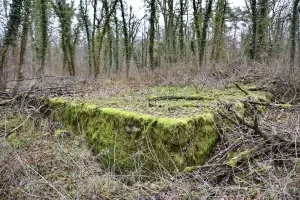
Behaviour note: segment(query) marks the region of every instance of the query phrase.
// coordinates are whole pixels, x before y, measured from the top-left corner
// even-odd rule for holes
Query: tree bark
[[[194,21],[195,29],[197,40],[198,53],[200,52],[201,40],[201,35],[202,19],[202,0],[198,0],[196,3],[196,0],[193,0],[193,9]],[[191,43],[191,47],[193,51],[194,48],[194,43]]]
[[[250,54],[250,58],[253,60],[257,59],[256,58],[256,54],[257,54],[256,50],[257,44],[257,4],[256,0],[251,0],[251,11],[252,27],[251,41]]]
[[[268,20],[269,6],[269,0],[261,0],[260,5],[260,17],[258,27],[258,47],[259,59],[263,59],[267,57],[268,52],[267,48],[268,38],[267,39],[268,30],[269,18]]]
[[[129,40],[129,36],[127,24],[125,16],[125,12],[123,2],[123,0],[120,0],[121,9],[123,25],[124,42],[125,52],[126,68],[126,76],[128,79],[129,75],[130,59]]]
[[[156,13],[155,0],[150,0],[150,16],[149,21],[150,25],[149,36],[149,51],[150,69],[153,71],[155,67],[154,58],[154,49],[155,31],[155,23]]]
[[[291,34],[290,32],[291,42],[290,59],[290,69],[291,73],[294,73],[295,56],[296,52],[296,34],[297,30],[298,12],[298,8],[299,0],[294,0],[293,5],[292,15],[291,28]]]
[[[5,90],[5,85],[4,68],[6,57],[7,52],[9,47],[14,41],[16,39],[20,23],[21,23],[21,19],[22,5],[22,0],[13,0],[11,6],[9,17],[7,24],[7,29],[4,37],[3,46],[1,50],[0,59],[0,91]]]
[[[225,25],[224,23],[225,19],[225,15],[227,3],[226,0],[218,0],[217,4],[215,20],[214,19],[213,38],[212,51],[211,56],[211,60],[217,62],[219,61],[222,50],[223,44],[224,31]]]
[[[204,57],[206,44],[207,42],[207,37],[208,25],[210,17],[211,17],[212,9],[213,0],[208,0],[207,3],[206,11],[204,17],[203,25],[202,34],[200,45],[199,58],[199,66],[201,67],[203,64]]]

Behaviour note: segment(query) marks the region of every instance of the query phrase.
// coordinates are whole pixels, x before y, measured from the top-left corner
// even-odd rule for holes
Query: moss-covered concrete
[[[195,88],[160,87],[155,89],[151,89],[147,92],[138,92],[124,96],[121,95],[100,100],[79,101],[63,98],[53,98],[46,100],[52,109],[54,118],[62,121],[67,128],[77,133],[83,134],[88,140],[91,146],[95,151],[99,159],[102,164],[109,167],[119,173],[130,173],[144,174],[172,172],[178,172],[202,164],[208,156],[217,138],[214,111],[220,100],[234,104],[237,110],[243,112],[244,108],[242,104],[237,101],[248,98],[244,94],[236,89],[231,88],[224,90],[202,90]],[[193,100],[161,101],[151,101],[156,97],[164,95],[189,96],[204,96],[205,93],[205,99],[197,101]],[[261,93],[253,93],[253,97],[261,99],[266,97]],[[168,114],[160,115],[164,112]]]
[[[85,103],[70,103],[60,98],[54,98],[47,101],[53,110],[54,117],[61,120],[66,127],[78,133],[82,134],[87,138],[103,164],[113,168],[118,172],[126,173],[130,171],[139,173],[146,171],[150,172],[155,171],[167,172],[182,171],[185,167],[198,165],[202,164],[209,153],[216,139],[216,131],[214,125],[214,116],[210,113],[204,113],[198,116],[184,119],[160,118],[135,113],[113,108],[101,108],[91,104]]]

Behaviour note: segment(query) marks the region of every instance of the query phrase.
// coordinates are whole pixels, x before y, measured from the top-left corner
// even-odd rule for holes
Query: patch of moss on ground
[[[1,150],[9,152],[11,148],[18,148],[20,147],[29,140],[30,140],[30,136],[24,137],[20,137],[20,133],[29,133],[33,132],[34,128],[34,123],[32,120],[28,120],[26,115],[18,114],[7,114],[7,115],[3,117],[0,121],[0,130],[2,138],[0,139],[2,140],[0,146]],[[3,159],[0,155],[0,160]],[[22,123],[25,122],[27,123]]]
[[[68,101],[74,101],[83,103],[88,102],[100,107],[111,108],[115,108],[123,110],[135,112],[141,114],[145,114],[157,117],[182,118],[191,117],[198,114],[207,112],[217,107],[220,101],[230,103],[237,103],[241,100],[248,100],[249,96],[253,99],[264,99],[265,101],[269,101],[269,93],[261,91],[249,92],[248,96],[235,87],[225,88],[220,90],[197,86],[180,87],[176,86],[158,86],[139,90],[128,93],[120,92],[120,94],[101,98],[77,99],[69,98]],[[188,100],[184,99],[176,100],[161,100],[153,101],[152,99],[163,96],[186,97],[203,97],[203,100]],[[252,86],[243,86],[246,88]]]

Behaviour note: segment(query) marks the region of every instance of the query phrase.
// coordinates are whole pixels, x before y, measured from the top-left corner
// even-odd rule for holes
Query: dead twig
[[[249,95],[249,92],[243,89],[236,83],[235,86],[246,95]]]
[[[300,108],[300,105],[283,104],[268,103],[264,102],[260,102],[245,100],[240,100],[240,102],[248,104],[257,105],[269,107],[272,107],[284,109],[296,109]]]
[[[210,100],[214,99],[209,97],[195,96],[158,96],[160,97],[155,97],[147,99],[150,101],[168,100],[204,100],[208,99]]]
[[[205,163],[208,165],[214,163],[218,158],[218,161],[220,161],[224,159],[224,158],[228,153],[229,152],[239,147],[244,142],[240,141],[236,143],[233,143],[225,149],[224,150],[220,152],[216,155],[210,159]]]

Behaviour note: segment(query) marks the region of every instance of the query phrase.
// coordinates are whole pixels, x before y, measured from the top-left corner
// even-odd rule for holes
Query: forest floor
[[[237,75],[235,71],[223,71],[217,70],[208,74],[200,74],[196,77],[186,73],[174,71],[170,74],[160,76],[153,74],[128,80],[104,79],[98,81],[51,77],[47,79],[23,82],[21,89],[13,95],[9,91],[0,94],[0,199],[135,199],[139,200],[202,199],[300,199],[300,108],[299,83],[282,76],[267,76],[252,69],[246,73]],[[102,98],[112,95],[137,91],[158,86],[174,85],[179,86],[193,85],[211,87],[219,89],[236,84],[234,83],[255,85],[273,93],[274,97],[273,104],[268,105],[263,113],[254,112],[255,117],[251,120],[245,121],[237,119],[231,125],[219,127],[218,140],[210,157],[203,166],[198,166],[195,171],[189,173],[173,174],[158,174],[151,180],[144,181],[143,177],[136,176],[115,174],[100,164],[97,160],[97,156],[90,149],[85,139],[81,136],[65,130],[61,124],[44,117],[40,109],[42,105],[36,104],[32,105],[24,94],[32,94],[46,96],[70,96],[81,99]],[[282,108],[276,104],[290,104]]]

